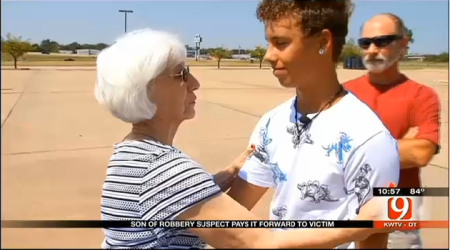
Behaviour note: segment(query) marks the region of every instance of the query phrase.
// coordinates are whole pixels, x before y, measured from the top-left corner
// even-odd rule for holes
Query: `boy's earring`
[[[319,52],[320,55],[323,55],[325,51],[323,50],[325,49],[320,49]]]

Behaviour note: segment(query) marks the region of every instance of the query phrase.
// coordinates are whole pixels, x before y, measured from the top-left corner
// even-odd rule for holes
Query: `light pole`
[[[127,14],[129,13],[133,13],[133,11],[131,10],[119,10],[119,12],[126,14],[124,15],[125,17],[125,34],[127,31]]]
[[[203,42],[202,38],[200,34],[196,34],[195,39],[194,37],[195,48],[196,54],[195,55],[196,61],[199,61],[200,59],[200,47],[202,42]]]

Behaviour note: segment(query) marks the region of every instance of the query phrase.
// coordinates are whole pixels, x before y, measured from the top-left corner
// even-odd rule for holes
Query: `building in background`
[[[250,60],[251,58],[251,54],[235,54],[231,56],[233,58],[231,59],[244,60]]]
[[[195,56],[195,49],[190,48],[188,49],[187,50],[187,55],[185,55],[189,58],[194,58]]]
[[[422,55],[417,53],[409,53],[404,57],[406,61],[407,60],[422,61],[424,61],[425,57],[425,56]]]
[[[78,49],[80,50],[76,50],[76,54],[81,55],[98,55],[100,52],[100,50],[92,49]]]
[[[71,50],[59,50],[59,53],[62,54],[73,54],[73,51]]]

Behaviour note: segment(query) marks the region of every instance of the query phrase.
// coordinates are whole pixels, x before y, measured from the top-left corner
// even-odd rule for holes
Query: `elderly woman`
[[[172,145],[177,129],[183,121],[194,118],[195,114],[196,98],[195,92],[201,86],[185,64],[186,52],[184,45],[174,36],[164,32],[145,29],[126,34],[111,46],[100,53],[97,60],[97,79],[95,91],[97,100],[119,119],[132,125],[131,131],[122,142],[116,144],[108,166],[106,179],[104,183],[101,204],[102,220],[258,220],[255,216],[227,195],[221,192],[227,189],[251,149],[246,151],[229,167],[214,178],[198,163]],[[205,242],[216,248],[272,248],[331,247],[353,240],[367,237],[370,232],[350,229],[342,230],[328,229],[296,230],[284,232],[272,232],[267,229],[214,229],[194,228],[190,229],[142,228],[126,228],[116,229],[104,229],[105,237],[102,248],[141,249],[166,248],[175,249],[202,248],[206,246]],[[360,219],[369,219],[374,215],[362,211]]]

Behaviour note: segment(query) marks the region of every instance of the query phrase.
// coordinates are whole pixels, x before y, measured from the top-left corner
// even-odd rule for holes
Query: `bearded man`
[[[412,187],[417,188],[421,187],[420,174],[420,169],[428,165],[434,155],[439,152],[440,102],[437,95],[431,88],[416,82],[410,79],[399,71],[399,61],[406,52],[409,41],[404,23],[397,15],[387,13],[374,16],[363,25],[358,43],[364,53],[363,62],[368,70],[367,74],[344,83],[344,87],[368,105],[379,117],[391,133],[398,141],[398,149],[401,165],[399,187],[408,188]],[[404,249],[409,248],[423,248],[419,230],[409,231],[397,231],[389,235],[388,248]]]

